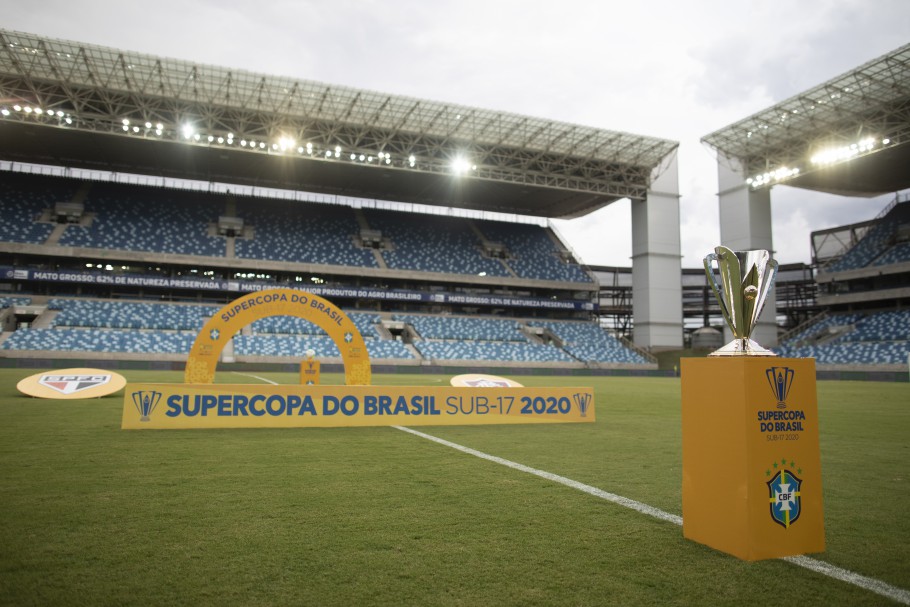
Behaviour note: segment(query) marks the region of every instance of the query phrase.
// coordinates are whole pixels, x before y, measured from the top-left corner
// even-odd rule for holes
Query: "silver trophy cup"
[[[723,246],[717,246],[714,252],[704,257],[704,265],[709,283],[720,305],[721,311],[734,337],[733,341],[710,354],[710,356],[777,356],[774,353],[764,348],[750,338],[757,322],[766,298],[774,283],[778,268],[778,263],[770,258],[770,253],[766,250],[735,251]],[[719,283],[712,268],[716,265],[720,276]]]

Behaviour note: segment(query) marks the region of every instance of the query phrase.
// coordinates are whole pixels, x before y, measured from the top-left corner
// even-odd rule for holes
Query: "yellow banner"
[[[130,384],[125,392],[122,429],[314,427],[453,425],[585,422],[596,421],[592,388],[504,388],[432,387],[262,385],[240,384]]]

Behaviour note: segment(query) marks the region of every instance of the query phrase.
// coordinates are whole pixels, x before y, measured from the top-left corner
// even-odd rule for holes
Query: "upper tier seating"
[[[355,247],[355,237],[359,230],[353,209],[340,206],[248,199],[239,199],[237,207],[239,216],[253,229],[253,239],[239,238],[235,241],[235,255],[240,258],[365,267],[379,267],[371,251]]]
[[[223,212],[223,202],[198,193],[162,188],[153,188],[103,182],[92,184],[84,203],[85,212],[95,214],[90,226],[69,226],[61,237],[58,244],[66,246],[145,251],[200,256],[225,256],[226,239],[209,235],[209,229]]]
[[[76,193],[78,182],[69,180],[4,172],[0,174],[0,241],[42,244],[47,240],[54,228],[54,224],[37,222],[44,210],[53,209],[56,202],[65,202],[71,200]]]
[[[499,260],[483,257],[480,240],[471,230],[468,220],[452,217],[410,214],[399,212],[364,209],[363,212],[371,229],[379,230],[393,242],[393,250],[382,251],[382,255],[388,267],[393,269],[476,275],[484,273],[489,276],[509,276]]]
[[[902,242],[894,245],[887,249],[884,254],[875,260],[872,265],[876,266],[880,266],[910,261],[910,242]]]
[[[592,278],[577,265],[562,261],[559,256],[559,249],[545,229],[541,227],[527,224],[516,224],[494,221],[478,221],[476,225],[489,241],[504,244],[513,256],[507,262],[519,277],[555,281],[565,281],[590,283]]]
[[[910,201],[905,200],[896,204],[887,214],[868,230],[860,240],[841,257],[821,270],[825,272],[837,272],[857,269],[871,265],[876,266],[891,264],[910,260],[910,243],[904,242],[894,242],[898,237],[899,227],[907,225],[910,220]]]

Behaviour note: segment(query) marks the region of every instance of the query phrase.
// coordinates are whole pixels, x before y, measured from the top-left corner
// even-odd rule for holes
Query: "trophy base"
[[[763,347],[753,340],[747,338],[745,339],[736,339],[721,348],[710,353],[709,356],[759,356],[774,357],[778,355]]]

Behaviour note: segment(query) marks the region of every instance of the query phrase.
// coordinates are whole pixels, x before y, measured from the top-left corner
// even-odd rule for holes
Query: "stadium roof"
[[[791,186],[846,195],[869,196],[898,191],[910,187],[910,84],[910,43],[898,49],[793,97],[706,136],[702,140],[726,157],[740,162],[752,187],[763,187],[783,182]]]
[[[577,217],[622,198],[642,199],[678,142],[494,111],[206,65],[0,29],[0,134],[8,143],[0,153],[5,160],[51,164],[285,188],[356,197],[394,200],[550,217]]]

